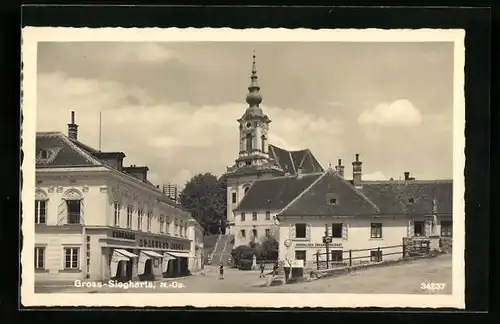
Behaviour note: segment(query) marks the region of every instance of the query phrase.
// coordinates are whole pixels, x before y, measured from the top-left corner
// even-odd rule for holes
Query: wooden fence
[[[385,257],[398,255],[402,258],[419,255],[427,255],[430,251],[430,242],[426,240],[420,240],[418,241],[404,241],[402,245],[387,246],[364,249],[336,250],[332,250],[328,253],[318,251],[315,255],[315,260],[316,270],[364,264],[375,262],[382,262]]]

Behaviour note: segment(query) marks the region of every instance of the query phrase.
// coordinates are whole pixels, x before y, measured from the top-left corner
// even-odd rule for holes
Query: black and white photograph
[[[87,305],[92,306],[168,306],[343,307],[356,306],[407,307],[464,307],[464,240],[465,234],[464,197],[464,34],[464,30],[414,30],[160,29],[85,29],[28,27],[23,30],[23,146],[24,156],[22,288],[23,303],[39,306]]]

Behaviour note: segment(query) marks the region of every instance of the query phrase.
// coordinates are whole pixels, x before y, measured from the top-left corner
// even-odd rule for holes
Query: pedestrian
[[[265,265],[263,261],[260,265],[260,271],[261,269],[260,276],[258,277],[263,278],[265,277],[264,273],[265,269]]]
[[[273,269],[273,276],[277,276],[278,275],[278,271],[279,265],[277,260],[274,264]]]
[[[222,280],[224,279],[223,274],[224,276],[224,269],[222,261],[219,266],[219,270],[220,274],[219,279]]]

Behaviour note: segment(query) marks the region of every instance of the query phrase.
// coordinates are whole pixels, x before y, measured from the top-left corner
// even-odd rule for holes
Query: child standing
[[[221,262],[219,266],[219,270],[220,274],[219,279],[222,280],[224,279],[223,274],[224,276],[224,272],[223,263]]]

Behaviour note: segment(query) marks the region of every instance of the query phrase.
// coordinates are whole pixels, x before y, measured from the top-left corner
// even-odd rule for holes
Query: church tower
[[[250,166],[257,166],[265,164],[269,160],[268,143],[268,132],[271,121],[264,113],[260,105],[262,101],[262,97],[258,83],[258,78],[254,53],[251,75],[251,81],[248,89],[249,91],[246,97],[246,101],[249,105],[242,117],[237,120],[239,124],[239,157],[236,161],[237,167]]]
[[[258,178],[279,176],[285,173],[270,157],[268,138],[269,125],[271,121],[260,106],[263,98],[259,87],[256,65],[256,57],[254,52],[253,58],[250,82],[246,99],[248,106],[241,118],[237,120],[239,127],[239,153],[234,165],[228,168],[225,175],[227,180],[227,219],[230,234],[234,230],[235,218],[233,211],[237,206],[250,187],[253,180]]]

